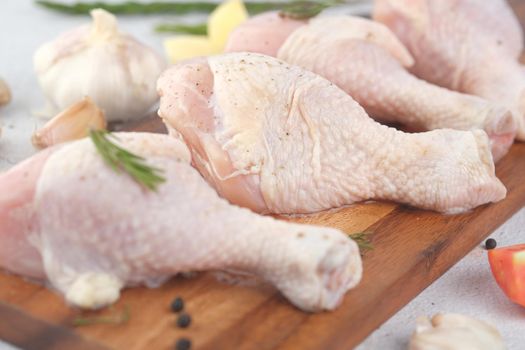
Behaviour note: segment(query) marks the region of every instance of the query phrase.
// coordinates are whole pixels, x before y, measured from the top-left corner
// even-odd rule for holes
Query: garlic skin
[[[499,332],[493,327],[487,323],[458,314],[437,314],[430,320],[426,317],[422,317],[417,320],[416,330],[412,336],[409,346],[409,350],[502,350],[506,348]]]
[[[61,111],[88,95],[104,112],[109,121],[126,121],[143,117],[154,107],[158,100],[156,89],[156,81],[166,65],[165,60],[152,49],[142,44],[129,35],[118,30],[116,17],[105,10],[97,9],[90,12],[94,22],[88,26],[82,26],[64,33],[54,40],[41,46],[34,55],[34,66],[41,87],[52,108],[56,111]]]
[[[93,102],[88,96],[82,100],[72,105],[52,119],[39,130],[34,133],[32,138],[32,142],[35,147],[41,149],[61,143],[83,138],[88,136],[90,129],[94,130],[105,129],[107,124],[103,113]]]
[[[0,78],[0,106],[2,106],[8,104],[11,100],[11,93],[9,88],[7,84],[4,80]]]

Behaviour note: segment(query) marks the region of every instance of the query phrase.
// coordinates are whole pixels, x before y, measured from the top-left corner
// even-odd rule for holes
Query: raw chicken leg
[[[432,130],[442,128],[451,128],[461,130],[484,129],[490,137],[494,159],[498,160],[507,153],[514,140],[517,128],[517,124],[511,112],[505,108],[474,96],[457,93],[428,83],[408,73],[403,66],[408,67],[413,64],[413,59],[396,37],[384,25],[365,19],[347,16],[314,18],[308,25],[298,29],[289,37],[279,51],[277,57],[286,61],[303,67],[323,76],[339,86],[354,98],[376,119],[389,122],[399,122],[412,128],[423,130]]]
[[[283,44],[292,32],[308,23],[306,20],[298,20],[279,15],[280,12],[272,11],[260,14],[250,18],[235,29],[230,35],[226,44],[225,52],[240,52],[245,51],[250,52],[254,52],[276,57],[279,49]]]
[[[517,139],[525,141],[525,71],[518,61],[523,49],[523,34],[520,24],[505,0],[375,0],[374,19],[387,25],[409,49],[417,62],[411,70],[419,76],[433,83],[463,92],[474,94],[505,105],[517,115],[520,124]]]
[[[222,196],[233,202],[260,212],[283,213],[309,213],[369,199],[385,199],[450,213],[455,213],[504,198],[507,191],[496,177],[486,134],[481,129],[470,132],[445,129],[418,134],[407,134],[379,124],[368,117],[364,111],[350,96],[322,77],[268,56],[248,53],[234,53],[198,59],[173,66],[162,75],[157,84],[161,98],[159,113],[174,136],[182,136],[191,148],[194,165]]]
[[[508,150],[514,141],[517,125],[510,111],[503,107],[474,96],[457,93],[428,83],[408,73],[405,68],[411,66],[414,62],[410,54],[389,29],[378,23],[357,17],[345,16],[332,16],[313,19],[307,24],[289,19],[283,19],[271,13],[257,16],[241,25],[230,37],[227,51],[253,51],[272,54],[289,63],[301,66],[323,76],[343,89],[361,104],[370,115],[379,120],[386,122],[398,122],[417,130],[430,130],[442,128],[450,128],[462,130],[483,129],[490,135],[493,155],[495,160],[499,160]],[[289,36],[280,40],[281,48],[269,50],[263,43],[272,36],[274,30]],[[277,42],[270,41],[271,47],[276,46]]]
[[[167,180],[156,192],[146,191],[126,175],[118,175],[105,164],[88,138],[43,152],[0,176],[0,193],[4,194],[0,200],[0,266],[16,273],[39,278],[47,278],[72,304],[86,308],[98,308],[112,303],[118,299],[120,289],[127,285],[144,284],[155,287],[178,272],[214,269],[233,269],[254,273],[273,283],[290,301],[302,309],[315,311],[335,308],[346,291],[357,284],[361,276],[361,262],[357,245],[344,234],[335,229],[288,223],[255,214],[246,209],[231,206],[216,193],[189,164],[190,153],[182,142],[166,135],[118,133],[122,145],[131,151],[147,158],[149,164],[164,169]]]

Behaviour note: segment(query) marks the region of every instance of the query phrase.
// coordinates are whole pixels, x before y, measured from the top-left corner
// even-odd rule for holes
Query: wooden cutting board
[[[172,349],[178,337],[186,337],[192,340],[194,349],[348,349],[356,345],[452,266],[513,214],[525,205],[525,144],[517,144],[497,166],[497,174],[509,190],[507,198],[499,203],[484,206],[463,215],[447,216],[388,203],[369,203],[302,218],[294,221],[332,226],[349,233],[368,231],[374,248],[364,254],[364,277],[359,286],[347,294],[342,305],[335,312],[316,314],[304,313],[293,307],[270,286],[259,284],[252,286],[223,284],[209,274],[202,274],[189,279],[178,277],[158,289],[135,288],[124,291],[122,297],[114,307],[98,312],[83,312],[67,307],[59,296],[45,288],[9,274],[0,273],[0,338],[24,349]],[[125,323],[72,327],[74,320],[83,317],[119,315],[124,309],[130,309],[131,318]],[[181,330],[175,326],[175,316],[169,310],[170,301],[176,296],[182,296],[186,302],[186,309],[194,319],[189,329]],[[145,121],[126,128],[136,130],[161,132],[163,128],[156,121]],[[525,4],[511,0],[520,18],[525,18]]]

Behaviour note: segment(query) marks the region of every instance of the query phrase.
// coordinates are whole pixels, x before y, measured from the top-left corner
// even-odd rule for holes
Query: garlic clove
[[[8,104],[11,100],[11,93],[9,88],[7,84],[4,80],[0,79],[0,106]]]
[[[93,41],[103,41],[110,40],[119,35],[117,20],[115,16],[108,12],[102,9],[95,9],[89,12],[92,17],[93,21],[91,28],[90,39]]]
[[[433,327],[431,320],[427,317],[425,316],[421,316],[417,318],[416,323],[416,328],[415,333],[421,333],[425,331],[431,330]]]
[[[459,314],[437,314],[430,320],[425,317],[418,318],[417,323],[416,330],[411,338],[409,348],[411,350],[494,350],[505,349],[502,337],[496,329],[487,323]]]
[[[91,129],[105,129],[107,124],[104,114],[93,102],[89,97],[85,97],[84,99],[72,105],[62,112],[46,123],[44,127],[34,133],[32,137],[32,142],[35,147],[42,149],[53,145],[86,137]]]

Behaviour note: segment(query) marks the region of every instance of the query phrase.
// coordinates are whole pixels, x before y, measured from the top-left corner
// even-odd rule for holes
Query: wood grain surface
[[[5,273],[0,273],[0,338],[24,349],[171,349],[180,337],[192,339],[193,349],[348,349],[354,346],[432,283],[514,213],[525,205],[525,144],[515,144],[511,151],[497,166],[497,173],[508,189],[508,197],[499,203],[484,206],[463,215],[447,216],[388,203],[370,203],[353,206],[292,220],[336,227],[348,233],[369,231],[374,249],[364,253],[364,277],[359,286],[347,294],[342,305],[334,312],[315,314],[304,313],[291,306],[273,287],[256,281],[248,281],[235,285],[218,282],[214,274],[204,273],[190,278],[176,277],[158,289],[136,288],[124,290],[122,297],[116,305],[98,312],[86,312],[68,307],[61,297],[42,286]],[[123,324],[100,324],[73,328],[73,321],[81,317],[117,316],[126,308],[131,311],[131,318]],[[177,296],[182,296],[193,319],[191,326],[183,330],[175,327],[176,316],[169,311],[170,301]],[[161,132],[165,130],[155,117],[125,128],[135,130]],[[525,18],[525,2],[511,1],[521,18]]]

